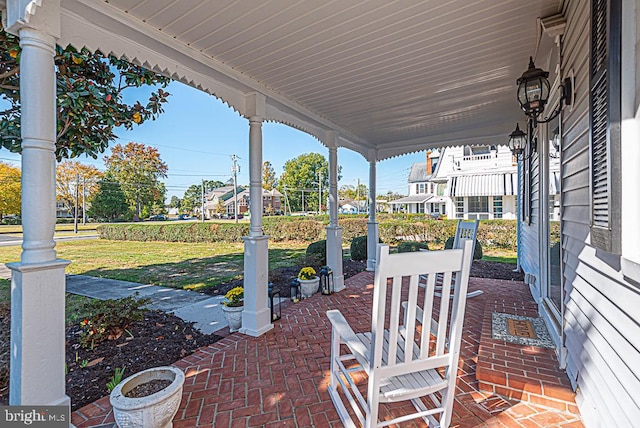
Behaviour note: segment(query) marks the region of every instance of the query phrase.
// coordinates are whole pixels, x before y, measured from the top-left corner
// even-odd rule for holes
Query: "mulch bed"
[[[79,340],[80,325],[73,325],[66,328],[67,346],[66,362],[68,371],[66,379],[66,393],[71,397],[72,409],[76,410],[108,394],[106,385],[112,378],[115,368],[125,367],[124,378],[139,371],[158,366],[169,365],[191,354],[201,347],[219,341],[222,337],[214,334],[205,335],[194,329],[191,323],[187,323],[172,315],[157,311],[146,311],[144,321],[133,322],[130,329],[134,337],[125,334],[116,340],[101,343],[93,350],[80,347]],[[8,305],[0,307],[0,405],[8,404],[8,359],[10,330]],[[513,271],[516,265],[484,261],[474,261],[470,276],[523,281],[523,274]],[[301,266],[293,266],[270,271],[269,279],[280,292],[282,297],[289,297],[291,279],[296,278]],[[358,262],[346,259],[343,263],[345,279],[365,270],[367,262]],[[223,284],[207,293],[215,295],[224,294],[233,287],[242,285],[242,279]]]

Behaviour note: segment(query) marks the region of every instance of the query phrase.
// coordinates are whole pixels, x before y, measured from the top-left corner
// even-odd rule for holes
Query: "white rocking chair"
[[[341,392],[360,424],[366,428],[386,426],[422,417],[431,426],[447,428],[451,421],[462,331],[470,266],[473,252],[472,241],[467,241],[463,249],[439,251],[390,254],[388,245],[378,245],[378,252],[374,288],[371,332],[355,334],[339,310],[328,311],[327,315],[333,326],[329,393],[345,427],[357,426],[341,397]],[[411,400],[417,412],[388,420],[379,421],[379,404]],[[456,273],[454,293],[446,286],[442,291],[437,317],[433,319],[436,275],[441,274],[449,284]],[[357,381],[363,373],[367,378],[366,399],[358,388]],[[419,288],[419,276],[426,273],[427,279],[425,289]],[[341,355],[342,344],[350,351]],[[408,300],[401,303],[403,290]],[[430,398],[429,408],[422,397]],[[409,277],[408,285],[403,283],[403,277]],[[393,283],[386,284],[390,277]]]
[[[461,249],[466,241],[473,241],[472,254],[470,262],[470,267],[473,261],[473,253],[475,250],[479,220],[470,220],[472,221],[458,220],[457,226],[452,249]],[[467,293],[467,298],[475,297],[483,294],[483,290],[477,290]],[[438,285],[436,288],[436,296],[440,296],[440,290],[442,289],[442,285]],[[421,279],[426,280],[425,276],[421,276]]]

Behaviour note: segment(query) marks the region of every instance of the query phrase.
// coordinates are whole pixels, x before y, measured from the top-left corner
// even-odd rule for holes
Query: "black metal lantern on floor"
[[[281,297],[279,289],[274,289],[274,284],[269,282],[268,287],[268,294],[270,307],[271,321],[281,320],[281,308],[280,297]],[[277,300],[277,313],[275,310],[275,306]]]
[[[291,300],[295,303],[299,302],[302,298],[301,289],[300,283],[297,278],[295,278],[291,281],[290,286],[290,296]]]
[[[319,277],[320,278],[319,285],[320,290],[323,295],[329,295],[334,293],[334,278],[333,271],[327,266],[322,266],[320,270]]]

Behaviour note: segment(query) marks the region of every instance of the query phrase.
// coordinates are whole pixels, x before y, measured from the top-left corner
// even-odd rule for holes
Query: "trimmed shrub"
[[[367,259],[367,237],[365,234],[364,236],[360,236],[353,238],[350,248],[351,259],[357,261],[363,261]]]
[[[307,247],[306,252],[307,264],[314,265],[326,265],[326,240],[321,240],[312,243]]]
[[[404,241],[397,244],[397,249],[398,253],[411,252],[416,252],[420,250],[430,250],[426,242],[410,241]]]
[[[478,260],[482,259],[483,255],[483,253],[482,246],[478,240],[476,240],[474,251],[473,260]],[[454,242],[455,238],[453,237],[449,237],[445,243],[445,245],[444,249],[452,249],[453,247]]]

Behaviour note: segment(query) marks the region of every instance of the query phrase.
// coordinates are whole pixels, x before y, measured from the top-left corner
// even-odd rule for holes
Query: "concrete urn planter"
[[[315,276],[313,278],[308,280],[298,279],[300,283],[301,287],[301,294],[303,298],[311,297],[314,293],[318,291],[319,283],[319,277]]]
[[[174,367],[164,366],[145,370],[128,377],[117,385],[110,394],[110,402],[113,408],[116,424],[122,428],[169,428],[173,426],[172,421],[180,405],[185,377],[182,371]],[[165,388],[153,394],[144,397],[132,398],[124,396],[137,386],[154,380],[170,380],[171,384]]]
[[[222,305],[222,308],[230,330],[230,332],[234,332],[238,331],[241,327],[242,323],[242,312],[244,308],[243,306],[231,307]]]

